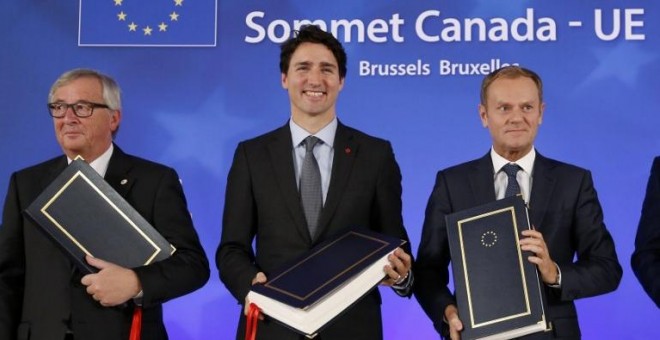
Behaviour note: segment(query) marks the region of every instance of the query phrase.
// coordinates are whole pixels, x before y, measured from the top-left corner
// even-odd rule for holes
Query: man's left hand
[[[381,283],[381,284],[386,286],[390,286],[403,283],[407,279],[412,264],[412,260],[410,255],[406,253],[401,248],[397,248],[393,253],[389,255],[388,259],[390,262],[390,264],[385,266],[384,270],[387,276]]]
[[[88,255],[86,258],[87,263],[99,269],[99,273],[85,275],[81,280],[81,283],[86,286],[87,293],[95,300],[99,302],[102,306],[109,307],[116,306],[124,303],[137,295],[141,290],[141,285],[137,276],[134,271]]]
[[[558,274],[557,268],[550,256],[549,251],[541,233],[535,230],[524,230],[521,235],[526,236],[520,240],[521,249],[524,251],[530,251],[536,255],[528,257],[528,261],[536,265],[541,275],[542,281],[547,284],[554,284],[557,282]]]

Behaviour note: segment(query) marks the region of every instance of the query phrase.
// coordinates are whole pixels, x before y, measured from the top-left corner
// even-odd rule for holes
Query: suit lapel
[[[353,166],[355,158],[358,153],[359,145],[353,138],[353,134],[342,124],[338,122],[338,125],[335,137],[333,162],[331,178],[325,203],[321,214],[317,236],[321,235],[324,232],[336,210],[347,185]]]
[[[552,196],[556,181],[555,177],[552,174],[551,170],[553,166],[548,160],[537,152],[536,159],[535,159],[532,188],[530,197],[529,208],[531,223],[535,225],[535,227],[542,229],[543,225],[542,221]]]
[[[118,192],[121,196],[125,198],[131,187],[134,185],[135,179],[130,177],[130,171],[132,164],[129,157],[118,147],[114,144],[114,149],[107,168],[104,178],[109,185]]]
[[[61,156],[63,157],[56,158],[52,164],[49,167],[43,176],[41,176],[40,181],[41,188],[44,189],[54,181],[57,176],[61,174],[64,169],[68,166],[68,164],[66,156]]]
[[[292,145],[291,133],[288,124],[275,131],[267,146],[272,166],[275,174],[275,178],[281,191],[286,205],[301,236],[310,243],[311,241],[300,199],[300,197],[295,178],[295,171],[293,166]]]
[[[472,172],[468,176],[473,197],[475,198],[475,202],[473,202],[473,206],[481,205],[495,200],[496,199],[493,176],[494,176],[494,171],[491,158],[489,152],[483,157],[475,162],[473,169],[469,170]]]

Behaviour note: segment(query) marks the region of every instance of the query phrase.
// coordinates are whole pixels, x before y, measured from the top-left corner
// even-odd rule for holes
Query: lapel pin
[[[350,147],[346,147],[345,150],[345,152],[347,155],[351,153],[351,151],[352,151]]]
[[[122,185],[123,185],[127,184],[128,180],[126,179],[122,179],[120,183]]]

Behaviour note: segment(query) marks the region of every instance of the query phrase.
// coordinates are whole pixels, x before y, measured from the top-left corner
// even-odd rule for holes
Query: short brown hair
[[[480,100],[482,105],[486,105],[487,90],[492,83],[496,80],[502,78],[512,79],[522,77],[530,78],[536,84],[538,91],[539,99],[542,104],[543,100],[543,84],[539,75],[531,70],[515,65],[503,67],[492,72],[483,79],[481,87]]]

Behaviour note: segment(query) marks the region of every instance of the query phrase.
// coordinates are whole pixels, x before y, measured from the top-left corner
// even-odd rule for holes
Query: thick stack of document
[[[128,268],[134,268],[168,258],[174,253],[175,248],[164,238],[89,165],[81,159],[76,159],[49,185],[24,212],[36,224],[67,253],[83,273],[93,273],[99,271],[85,262],[85,256],[89,255]]]
[[[527,257],[533,254],[521,251],[519,243],[522,231],[530,228],[527,209],[521,195],[507,198],[445,216],[452,261],[454,283],[459,315],[464,327],[461,335],[461,339],[508,339],[546,330],[547,326],[545,318],[539,278],[536,266],[528,261]]]
[[[268,275],[269,280],[266,284],[253,286],[252,290],[248,295],[248,300],[258,306],[264,314],[309,337],[313,337],[322,328],[376,286],[385,277],[384,266],[389,263],[386,257],[406,241],[369,231],[354,231],[348,232],[318,246],[300,258],[278,271]]]

